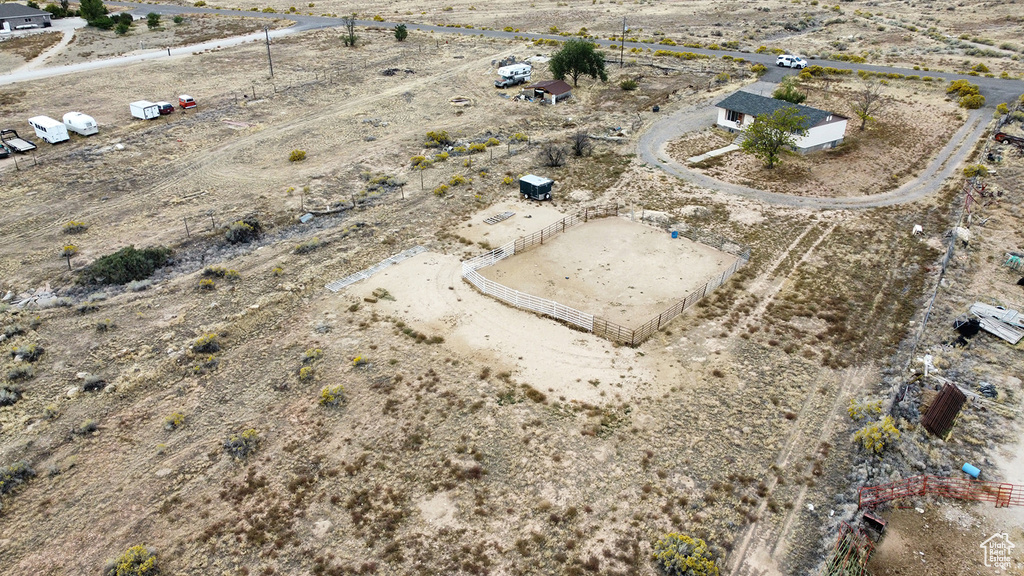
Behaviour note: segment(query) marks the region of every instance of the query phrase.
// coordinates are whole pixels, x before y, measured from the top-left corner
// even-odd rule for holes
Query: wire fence
[[[510,288],[482,276],[478,270],[495,264],[514,255],[541,245],[573,226],[584,223],[592,219],[618,215],[618,206],[608,206],[590,208],[565,218],[537,232],[517,239],[482,255],[463,262],[462,277],[483,293],[496,298],[512,306],[530,310],[563,321],[615,342],[631,346],[639,345],[674,318],[727,281],[737,271],[749,261],[750,251],[748,247],[712,233],[692,228],[676,230],[674,236],[681,236],[737,256],[737,260],[726,270],[710,279],[705,284],[637,328],[630,328],[564,305],[552,300],[542,298]]]

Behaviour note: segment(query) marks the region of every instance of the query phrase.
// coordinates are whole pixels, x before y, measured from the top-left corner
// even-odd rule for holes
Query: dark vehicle
[[[32,150],[36,149],[36,145],[29,141],[19,137],[17,131],[13,129],[0,130],[0,143],[11,151],[21,153],[26,153]]]
[[[162,102],[156,102],[160,115],[168,115],[174,113],[174,108],[172,104],[168,102],[160,101]]]
[[[10,154],[6,147],[1,144],[0,145],[0,158],[7,158]]]
[[[1015,146],[1024,151],[1024,138],[1013,136],[1002,132],[998,132],[994,137],[995,140],[1003,144],[1010,144]]]

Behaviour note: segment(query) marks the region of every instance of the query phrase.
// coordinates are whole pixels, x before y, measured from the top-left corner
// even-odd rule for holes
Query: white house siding
[[[802,153],[823,149],[828,149],[842,143],[847,125],[847,119],[841,119],[809,128],[807,136],[797,140],[795,147]]]

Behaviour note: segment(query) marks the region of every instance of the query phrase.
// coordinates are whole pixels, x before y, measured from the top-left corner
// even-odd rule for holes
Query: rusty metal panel
[[[941,438],[945,438],[951,432],[954,422],[967,398],[955,385],[946,384],[932,403],[922,421],[922,425],[931,433]]]

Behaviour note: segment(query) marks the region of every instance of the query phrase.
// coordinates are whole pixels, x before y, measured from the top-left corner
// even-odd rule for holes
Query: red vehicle
[[[195,101],[191,96],[187,95],[179,95],[179,106],[183,109],[188,109],[196,107],[198,105]]]
[[[160,115],[167,115],[172,114],[174,110],[173,106],[169,102],[165,102],[161,101],[162,102],[156,102]]]

